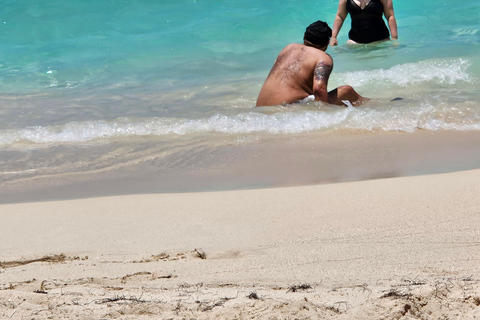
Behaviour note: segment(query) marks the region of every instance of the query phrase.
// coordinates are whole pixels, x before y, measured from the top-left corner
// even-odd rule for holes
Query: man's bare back
[[[318,23],[320,26],[320,31],[329,30],[331,36],[331,30],[324,22],[318,21],[309,26],[305,34],[304,44],[291,44],[287,46],[280,52],[260,92],[257,101],[257,106],[266,106],[288,104],[297,102],[311,95],[315,95],[315,100],[334,104],[343,105],[342,100],[349,100],[352,104],[357,105],[369,100],[357,94],[353,88],[349,86],[342,86],[330,92],[326,91],[329,77],[333,68],[333,60],[325,51],[328,46],[329,36],[319,36],[309,34],[309,29],[315,28]],[[308,41],[308,37],[312,42]]]
[[[331,70],[333,62],[330,56],[321,50],[301,44],[291,44],[284,48],[277,58],[260,92],[257,102],[257,106],[276,105],[287,104],[299,101],[313,94],[314,78],[314,74],[317,64],[322,64],[324,68]],[[324,75],[328,77],[329,73]]]

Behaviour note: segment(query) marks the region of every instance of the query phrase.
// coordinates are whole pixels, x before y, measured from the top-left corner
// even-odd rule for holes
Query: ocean
[[[454,158],[432,169],[424,162],[432,153],[406,168],[382,158],[382,171],[370,161],[386,155],[380,142],[369,145],[375,157],[364,160],[370,169],[350,174],[338,168],[332,169],[345,148],[388,136],[403,139],[424,135],[444,138],[446,134],[475,134],[480,131],[480,4],[477,0],[393,1],[400,40],[366,45],[347,45],[350,17],[346,20],[338,38],[339,46],[327,49],[335,62],[328,89],[349,83],[362,95],[374,99],[360,108],[331,106],[315,101],[297,105],[255,108],[257,95],[277,55],[286,44],[302,41],[304,30],[312,22],[322,19],[332,26],[338,1],[246,1],[182,0],[176,2],[145,0],[66,1],[48,0],[37,3],[25,0],[4,0],[0,14],[0,190],[0,202],[26,201],[145,192],[187,192],[332,182],[478,168],[480,164],[476,141],[462,151],[473,149],[468,161],[459,166]],[[448,147],[436,156],[445,159],[452,149]],[[347,151],[349,159],[365,158]],[[306,163],[313,172],[299,170]]]

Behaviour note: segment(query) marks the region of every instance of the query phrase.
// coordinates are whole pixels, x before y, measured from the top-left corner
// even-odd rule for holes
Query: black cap
[[[323,46],[328,45],[330,39],[332,35],[332,31],[328,24],[322,21],[316,21],[307,27],[304,35],[304,39],[313,44]]]

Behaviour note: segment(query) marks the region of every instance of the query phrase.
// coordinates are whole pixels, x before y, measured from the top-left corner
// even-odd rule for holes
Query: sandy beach
[[[307,75],[307,52],[316,60],[323,54],[307,47],[290,65],[285,58],[292,43],[303,43],[307,26],[319,20],[338,30],[339,1],[226,1],[45,1],[2,1],[0,77],[0,320],[76,319],[81,320],[213,319],[444,320],[480,320],[480,33],[478,0],[445,1],[432,6],[420,1],[381,0],[386,7],[374,14],[384,20],[393,41],[351,44],[348,21],[336,35],[339,45],[316,48],[327,52],[313,72],[326,71],[320,83],[330,91],[348,84],[370,101],[357,108],[308,99],[286,104],[318,91],[318,81]],[[295,95],[262,104],[264,82],[280,74],[277,94]],[[295,91],[291,80],[305,78]],[[366,23],[373,15],[362,15]]]
[[[360,319],[479,319],[480,312],[480,170],[310,186],[234,191],[174,194],[131,195],[45,202],[0,205],[1,234],[0,239],[0,319]]]

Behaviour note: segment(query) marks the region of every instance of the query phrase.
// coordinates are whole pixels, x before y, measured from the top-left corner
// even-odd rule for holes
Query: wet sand
[[[156,193],[197,192],[311,185],[450,172],[480,168],[480,132],[441,131],[437,132],[419,130],[413,133],[396,132],[376,133],[329,132],[265,137],[257,141],[254,136],[248,137],[249,141],[233,139],[219,141],[210,138],[208,143],[202,142],[195,143],[196,148],[191,148],[192,142],[174,146],[177,151],[168,154],[163,147],[156,152],[149,151],[151,159],[124,164],[118,168],[83,169],[79,172],[52,174],[38,174],[26,179],[0,181],[0,203],[58,200],[119,195]],[[137,142],[153,146],[159,141],[142,138]]]

